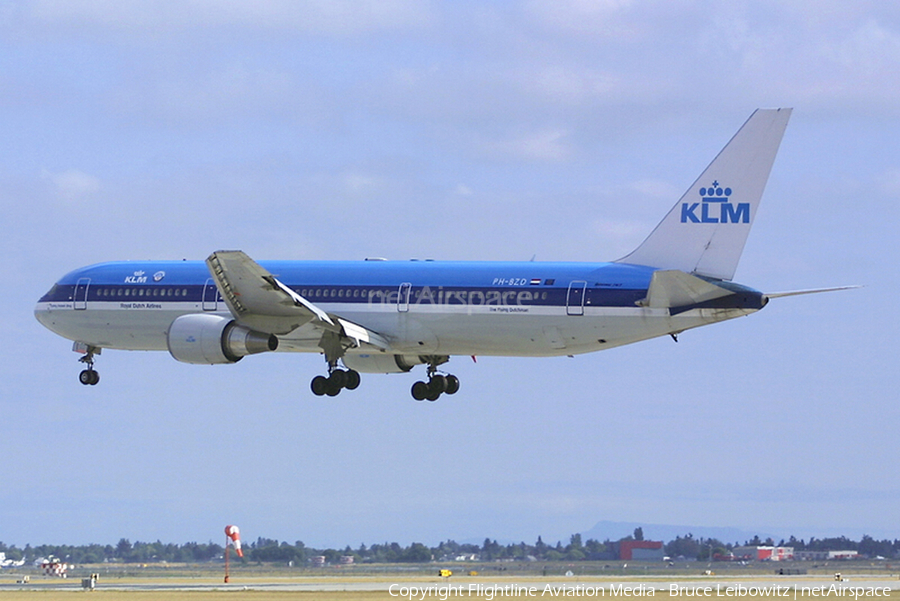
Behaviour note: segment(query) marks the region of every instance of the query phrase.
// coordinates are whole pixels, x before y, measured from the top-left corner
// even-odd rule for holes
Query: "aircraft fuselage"
[[[710,306],[693,308],[674,315],[668,308],[641,307],[640,303],[646,296],[654,268],[611,263],[378,261],[260,261],[261,265],[302,296],[329,313],[337,314],[386,337],[395,353],[457,355],[549,356],[591,352],[709,324],[754,312],[763,306],[761,293],[727,282],[730,287],[744,292]],[[34,312],[39,321],[58,335],[99,348],[134,350],[166,350],[169,325],[180,315],[203,313],[230,315],[205,264],[199,261],[103,263],[76,270],[61,278],[39,301]],[[279,351],[321,352],[318,335],[300,330],[279,337]]]

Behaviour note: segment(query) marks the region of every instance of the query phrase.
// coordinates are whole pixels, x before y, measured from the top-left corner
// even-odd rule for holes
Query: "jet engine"
[[[365,373],[402,373],[409,372],[413,366],[420,364],[425,363],[420,357],[413,355],[397,355],[380,353],[378,354],[355,354],[347,353],[342,359],[345,366],[358,372]]]
[[[233,320],[213,314],[190,314],[178,317],[172,322],[167,333],[167,343],[170,354],[179,361],[194,364],[219,364],[234,363],[247,355],[277,350],[278,340],[276,336],[252,330],[238,324]]]

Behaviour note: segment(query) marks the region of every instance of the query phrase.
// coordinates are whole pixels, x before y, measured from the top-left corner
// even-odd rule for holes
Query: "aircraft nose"
[[[39,302],[35,305],[33,313],[38,322],[45,326],[45,327],[49,327],[48,323],[50,318],[49,314],[49,310]]]

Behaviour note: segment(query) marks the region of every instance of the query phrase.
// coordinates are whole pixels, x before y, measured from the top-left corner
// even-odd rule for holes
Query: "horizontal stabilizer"
[[[652,308],[670,308],[690,306],[730,295],[732,292],[695,276],[676,270],[667,270],[653,272],[647,297],[638,304]]]
[[[827,288],[811,289],[792,291],[769,293],[764,294],[768,299],[811,294],[854,289],[863,287],[856,285],[850,285],[848,286],[833,287]]]

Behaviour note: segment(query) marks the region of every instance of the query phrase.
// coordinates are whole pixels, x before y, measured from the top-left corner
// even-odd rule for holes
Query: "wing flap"
[[[382,336],[359,325],[341,318],[337,318],[337,322],[340,324],[343,335],[352,340],[357,347],[366,344],[376,347],[381,350],[388,350],[390,347],[389,343]]]

